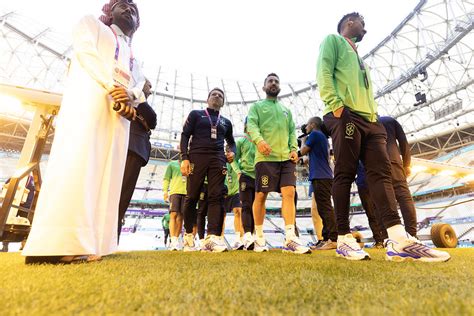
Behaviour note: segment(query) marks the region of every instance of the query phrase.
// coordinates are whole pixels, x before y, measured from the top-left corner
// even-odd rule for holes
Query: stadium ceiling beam
[[[426,4],[427,0],[421,0],[409,15],[404,19],[402,21],[392,32],[367,54],[363,56],[363,59],[365,59],[372,55],[376,55],[375,54],[378,50],[386,45],[392,38],[396,36],[411,19],[420,11],[422,7]]]
[[[67,58],[66,56],[59,52],[44,44],[40,41],[35,40],[35,38],[28,35],[8,22],[4,21],[4,25],[24,38],[30,42],[37,44],[37,45],[51,53],[57,57],[61,59],[63,59]]]
[[[16,12],[13,11],[9,11],[11,12],[8,12],[5,14],[1,16],[0,17],[0,23],[5,23],[3,22],[7,20],[5,19]]]
[[[38,34],[33,37],[32,36],[32,41],[34,42],[38,42],[38,39],[51,29],[48,27],[46,28],[42,31],[38,33]]]
[[[446,38],[444,45],[440,47],[435,51],[427,55],[425,59],[421,61],[413,67],[378,91],[375,96],[375,100],[386,94],[391,92],[395,90],[417,76],[421,70],[426,69],[443,55],[447,53],[450,49],[460,41],[474,29],[474,21],[470,20],[470,21],[458,23],[454,28],[453,34],[450,37]]]
[[[459,92],[460,91],[465,89],[474,83],[474,79],[472,79],[464,83],[458,85],[454,87],[450,90],[445,93],[438,96],[438,97],[434,98],[419,106],[411,108],[410,110],[403,112],[397,114],[392,117],[397,118],[398,118],[405,115],[415,112],[422,108],[426,107],[432,104],[450,96]]]
[[[448,133],[434,137],[424,139],[415,141],[410,143],[410,151],[414,157],[424,157],[422,158],[430,159],[440,155],[441,153],[445,153],[450,152],[457,149],[474,144],[474,126],[460,130],[454,130]]]

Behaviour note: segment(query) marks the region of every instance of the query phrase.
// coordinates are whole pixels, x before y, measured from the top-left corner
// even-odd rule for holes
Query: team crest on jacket
[[[346,138],[353,139],[353,137],[355,130],[355,124],[351,122],[350,122],[346,124],[345,133]]]
[[[200,194],[200,200],[204,200],[205,198],[205,194],[206,193],[202,192]]]
[[[246,189],[246,182],[242,182],[240,186],[241,191],[245,191]]]
[[[263,175],[261,178],[261,182],[262,186],[266,187],[267,185],[268,187],[269,181],[269,177],[267,175]]]

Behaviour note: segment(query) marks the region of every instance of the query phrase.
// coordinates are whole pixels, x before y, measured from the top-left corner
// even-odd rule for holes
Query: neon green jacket
[[[377,105],[374,99],[369,71],[367,65],[363,71],[360,66],[358,56],[352,47],[344,37],[339,35],[328,35],[321,44],[319,56],[317,64],[317,82],[322,100],[326,106],[323,115],[336,110],[343,106],[347,107],[370,122],[377,122]],[[368,89],[366,86],[364,76],[367,75]]]
[[[168,213],[164,215],[162,219],[162,225],[163,229],[169,229],[170,215],[169,213]]]
[[[226,176],[225,183],[228,189],[228,193],[227,194],[228,196],[232,196],[238,193],[239,191],[239,185],[238,176],[237,174],[229,163],[227,163],[227,172]]]
[[[180,165],[178,161],[171,161],[168,165],[163,178],[163,192],[165,193],[169,191],[169,195],[177,194],[181,194],[186,195],[186,179],[188,178],[182,176],[180,168]]]
[[[297,151],[297,144],[295,126],[291,111],[276,100],[270,100],[266,99],[257,102],[252,105],[248,114],[247,130],[253,142],[256,144],[263,140],[268,143],[272,150],[269,156],[265,156],[256,150],[255,163],[263,161],[272,162],[279,162],[289,160],[289,155],[290,151]]]
[[[236,141],[236,151],[234,159],[232,163],[232,167],[237,174],[242,173],[254,179],[255,179],[255,162],[256,146],[251,140],[248,134],[244,137],[240,138]]]

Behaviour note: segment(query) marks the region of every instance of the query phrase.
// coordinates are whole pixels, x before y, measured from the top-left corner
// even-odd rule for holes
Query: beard
[[[359,35],[356,36],[356,41],[354,42],[358,43],[356,42],[361,42],[364,36],[364,35],[359,34]]]
[[[273,91],[272,91],[271,87],[270,89],[267,89],[266,94],[271,97],[277,97],[279,94],[281,90],[281,89],[278,88],[277,90]]]

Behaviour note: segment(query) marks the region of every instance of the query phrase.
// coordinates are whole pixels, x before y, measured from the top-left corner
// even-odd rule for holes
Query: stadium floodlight
[[[462,178],[461,177],[461,181],[466,182],[473,182],[474,180],[474,174],[470,174],[468,175],[467,175]]]
[[[421,165],[415,165],[411,167],[411,172],[414,174],[422,172],[427,171],[428,167]]]
[[[445,169],[446,170],[442,170],[437,174],[440,176],[453,176],[457,173],[453,170]]]
[[[16,117],[21,117],[24,113],[26,111],[22,104],[22,102],[18,99],[14,97],[7,95],[0,94],[0,114]]]

